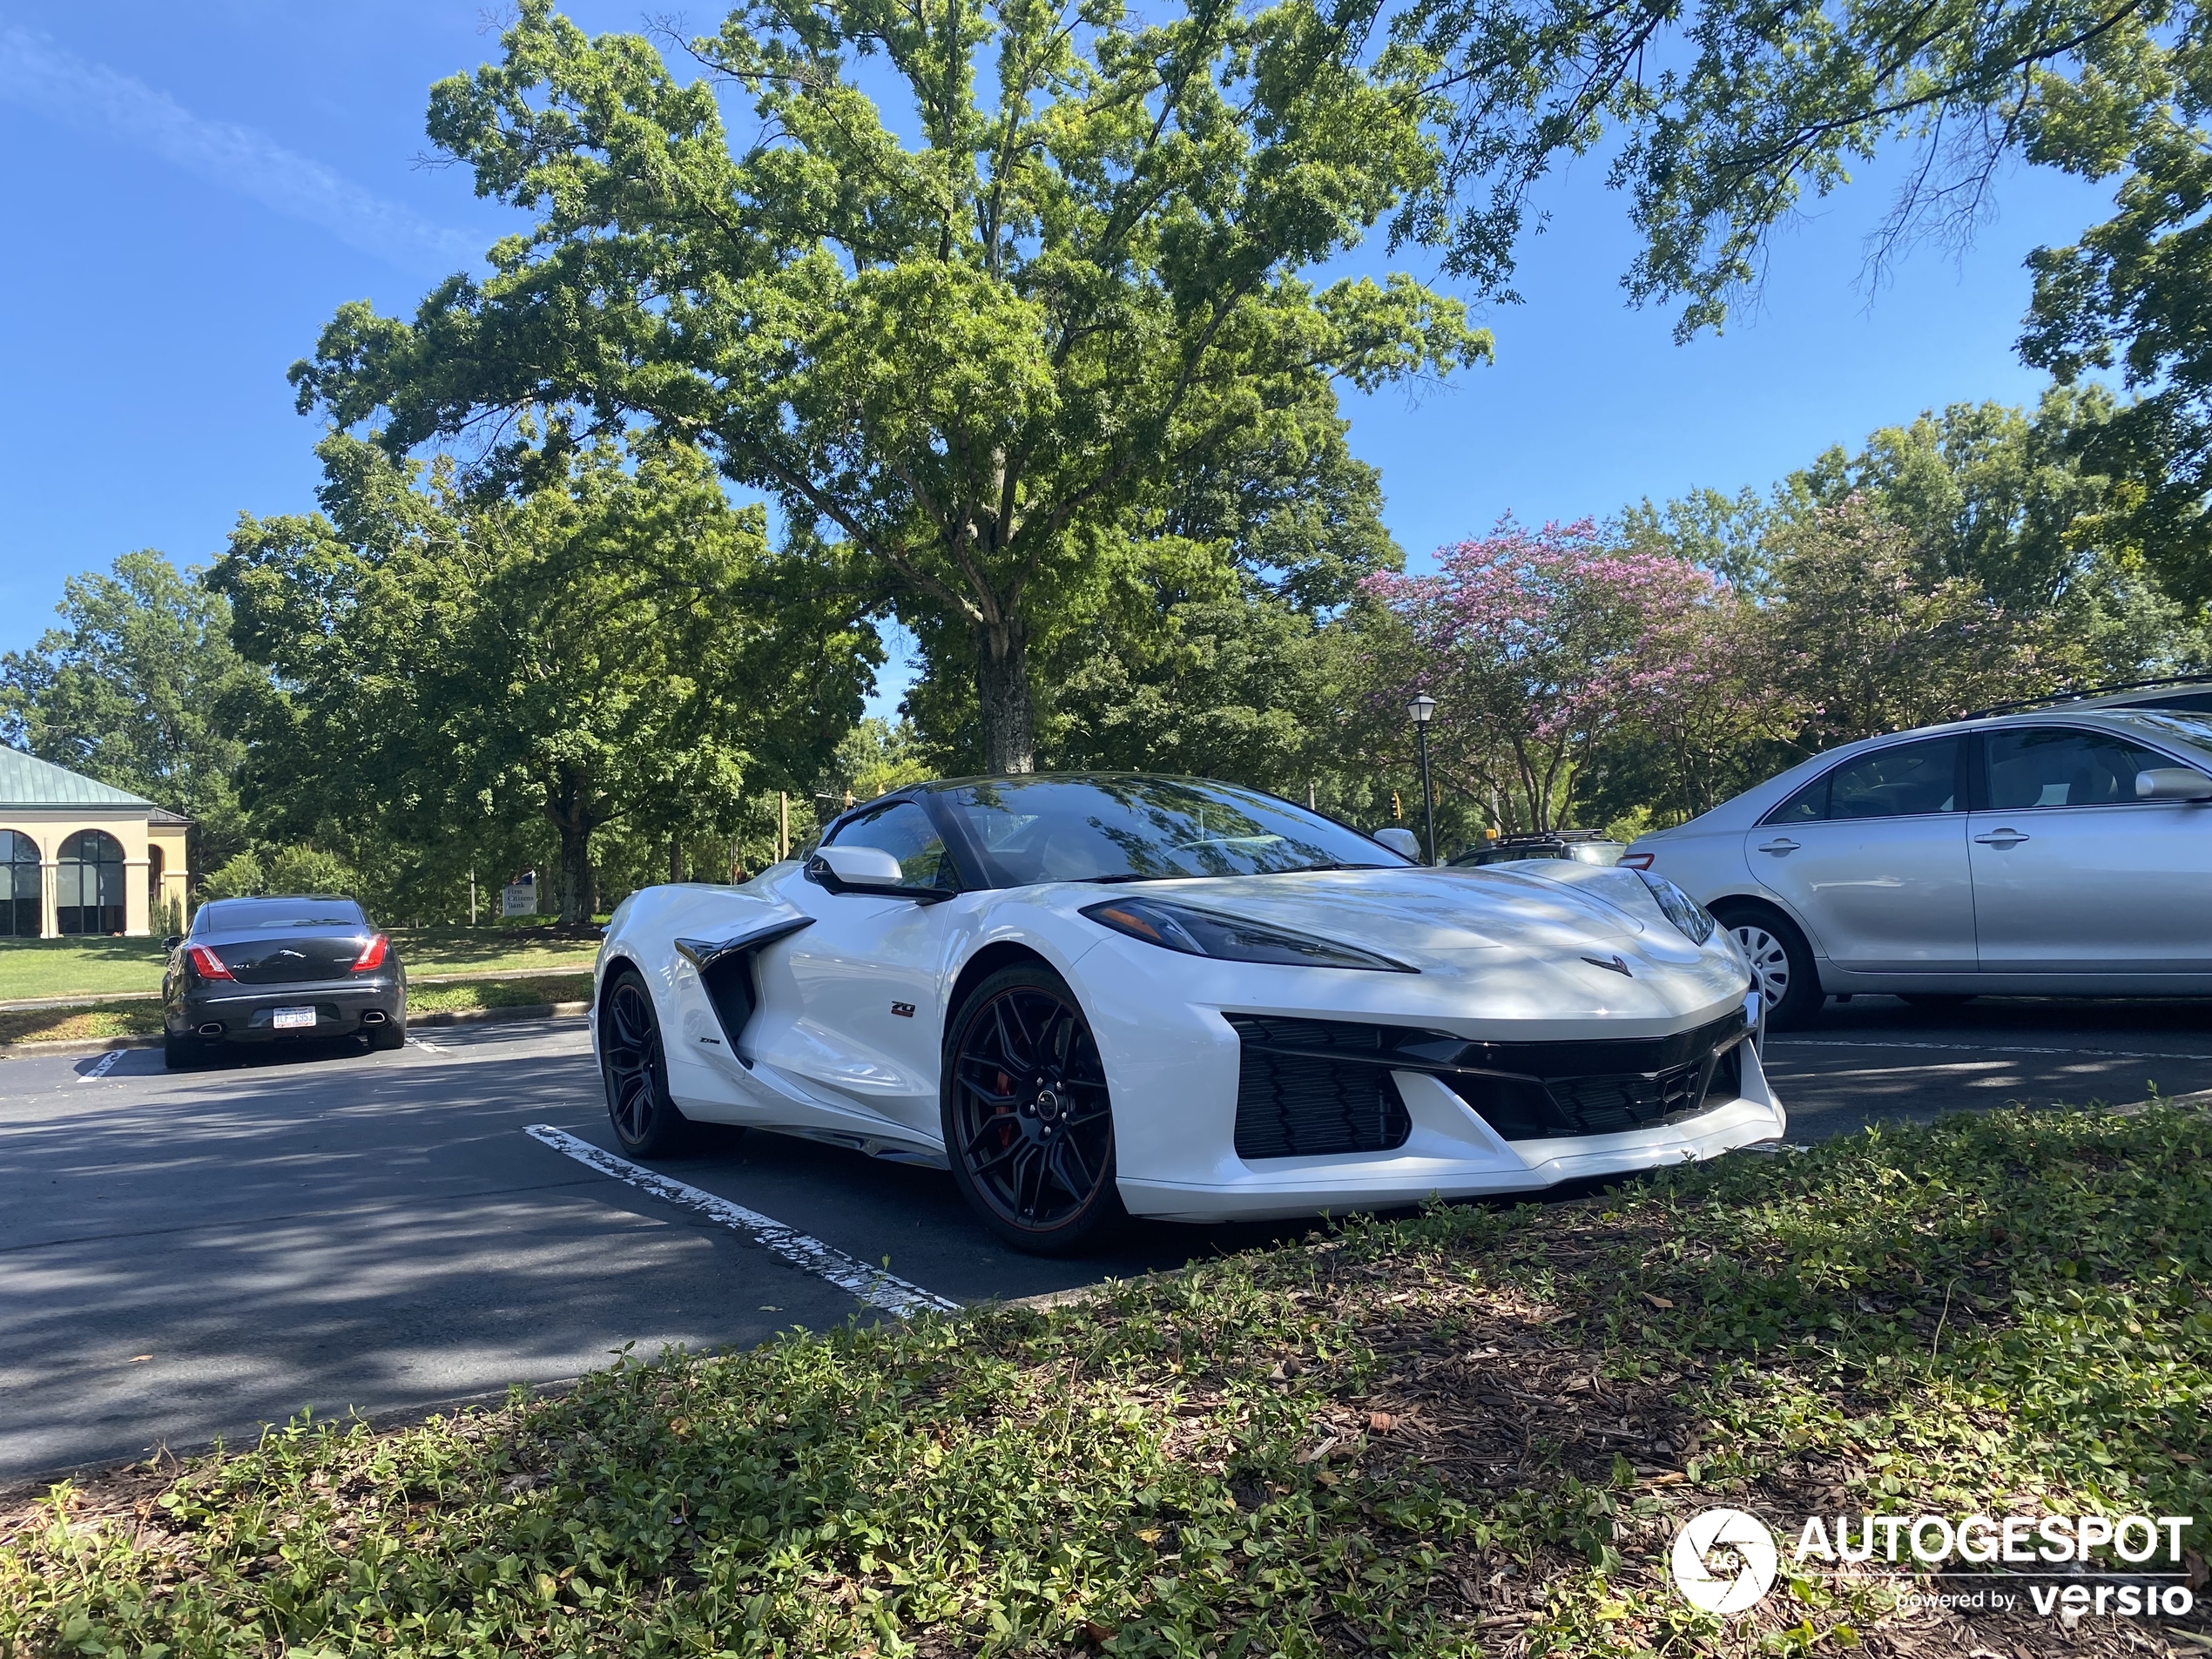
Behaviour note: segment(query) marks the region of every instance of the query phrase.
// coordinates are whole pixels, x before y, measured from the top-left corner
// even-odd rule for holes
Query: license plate
[[[311,1028],[316,1023],[316,1009],[312,1007],[300,1008],[281,1008],[273,1009],[272,1022],[274,1028],[280,1029]]]

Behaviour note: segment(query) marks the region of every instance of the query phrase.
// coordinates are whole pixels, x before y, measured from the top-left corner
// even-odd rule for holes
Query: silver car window
[[[1955,735],[1887,746],[1852,759],[1802,789],[1764,820],[1770,825],[1828,820],[1851,820],[1948,813],[1958,809],[1957,791],[1959,740]]]
[[[958,883],[942,840],[923,807],[909,799],[843,826],[833,837],[834,845],[875,847],[891,853],[900,863],[903,886],[942,890],[956,889]]]
[[[2044,807],[2128,804],[2135,801],[2135,777],[2140,771],[2170,765],[2164,756],[2113,735],[2074,728],[1992,729],[1986,736],[1990,810],[2017,811]]]

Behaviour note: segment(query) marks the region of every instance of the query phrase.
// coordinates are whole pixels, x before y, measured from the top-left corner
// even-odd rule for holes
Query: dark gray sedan
[[[365,1036],[371,1049],[399,1049],[405,1042],[406,982],[403,966],[386,935],[372,928],[360,906],[351,899],[327,895],[217,900],[199,907],[188,934],[166,941],[170,954],[164,981],[165,1055],[171,1069],[185,1067],[224,1042],[261,1042],[354,1035]]]

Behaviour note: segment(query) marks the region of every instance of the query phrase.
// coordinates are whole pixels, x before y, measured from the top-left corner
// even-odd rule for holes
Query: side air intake
[[[1243,1042],[1234,1142],[1236,1154],[1244,1160],[1385,1151],[1404,1144],[1411,1131],[1411,1120],[1390,1070],[1380,1062],[1386,1040],[1398,1035],[1389,1028],[1231,1015],[1227,1016]]]

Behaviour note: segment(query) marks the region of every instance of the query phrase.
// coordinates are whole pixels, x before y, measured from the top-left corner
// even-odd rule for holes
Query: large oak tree
[[[442,151],[474,169],[479,191],[530,212],[533,229],[499,246],[488,280],[450,279],[408,324],[347,306],[295,374],[302,401],[348,427],[369,422],[393,452],[473,429],[487,466],[516,472],[583,435],[641,425],[710,453],[730,480],[768,493],[817,544],[864,562],[909,622],[967,633],[987,768],[1027,771],[1035,749],[1028,644],[1143,500],[1332,378],[1367,388],[1487,355],[1460,307],[1402,276],[1314,285],[1303,278],[1433,180],[1436,157],[1416,86],[1350,65],[1344,37],[1309,0],[1252,8],[1203,0],[1139,27],[1111,0],[763,0],[688,48],[701,74],[680,82],[644,38],[585,36],[539,0],[527,0],[498,63],[434,89],[429,130]],[[861,85],[864,72],[909,105],[888,118]],[[542,442],[516,436],[516,416],[543,411]],[[725,96],[745,124],[725,132]]]

